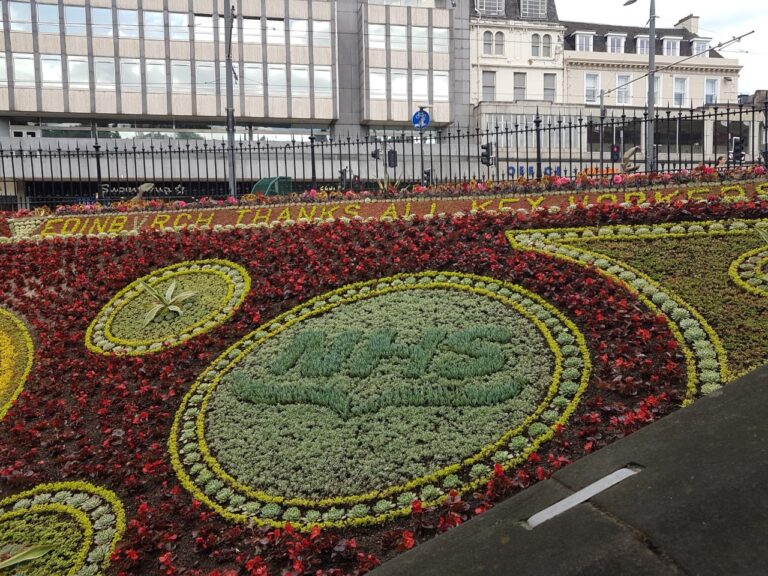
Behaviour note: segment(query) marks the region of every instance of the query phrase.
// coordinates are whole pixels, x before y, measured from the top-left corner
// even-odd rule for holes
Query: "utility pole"
[[[225,25],[226,33],[225,37],[226,47],[226,97],[227,105],[226,109],[227,119],[228,154],[229,172],[229,193],[231,197],[237,197],[235,165],[235,128],[234,105],[234,86],[233,79],[234,71],[232,61],[232,52],[233,28],[235,13],[234,6],[229,7],[225,5]]]
[[[655,0],[650,0],[649,42],[649,65],[648,88],[648,121],[646,125],[647,132],[646,141],[646,171],[650,173],[656,171],[655,134],[655,86],[656,26],[656,17]]]

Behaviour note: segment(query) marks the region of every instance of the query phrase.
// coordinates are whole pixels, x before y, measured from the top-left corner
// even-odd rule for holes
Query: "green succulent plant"
[[[0,561],[0,569],[10,568],[21,564],[27,562],[35,560],[43,556],[54,549],[54,547],[49,545],[35,545],[31,546],[28,546],[14,553],[7,559]]]
[[[180,304],[196,296],[196,292],[190,291],[182,292],[177,294],[176,291],[178,286],[175,280],[168,286],[164,294],[160,291],[144,282],[140,282],[139,285],[145,293],[149,295],[153,300],[153,304],[145,317],[144,326],[147,326],[159,317],[162,318],[168,313],[175,314],[180,317],[184,314]]]

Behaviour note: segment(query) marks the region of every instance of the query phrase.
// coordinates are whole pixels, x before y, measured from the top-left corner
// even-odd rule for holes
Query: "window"
[[[675,77],[674,80],[673,102],[674,106],[682,107],[686,105],[687,93],[687,78],[682,77]]]
[[[243,18],[242,23],[243,43],[248,44],[261,44],[261,20],[256,18]]]
[[[67,35],[73,35],[86,36],[86,16],[84,7],[64,6],[65,24],[65,30]]]
[[[670,39],[668,38],[663,40],[663,54],[666,56],[680,56],[680,39]]]
[[[407,26],[398,26],[390,25],[390,50],[396,50],[403,51],[407,50]]]
[[[167,84],[165,62],[164,60],[145,60],[147,93],[167,93]]]
[[[191,66],[189,62],[183,61],[171,61],[171,79],[172,91],[175,93],[191,93]]]
[[[76,89],[89,89],[90,85],[89,76],[89,63],[87,57],[69,56],[68,55],[67,60],[69,87]]]
[[[285,45],[285,21],[281,19],[267,19],[266,23],[267,31],[267,43],[275,45]],[[285,76],[285,71],[283,67],[283,76]]]
[[[623,53],[625,44],[625,37],[617,35],[607,35],[607,44],[608,52],[613,53]]]
[[[248,96],[263,96],[263,71],[262,64],[248,63],[244,63],[244,75],[243,79],[244,93]]]
[[[41,34],[60,34],[59,17],[59,9],[58,5],[39,4],[38,2],[37,7],[38,31]]]
[[[631,84],[630,86],[631,79],[631,75],[618,74],[616,80],[617,87],[616,92],[616,103],[620,105],[629,105],[631,102]]]
[[[133,92],[137,92],[141,91],[141,80],[140,61],[137,59],[121,59],[120,64],[121,86],[124,91]]]
[[[195,41],[204,42],[214,42],[213,17],[210,15],[205,15],[195,14],[194,19],[194,25]]]
[[[649,55],[649,37],[637,37],[637,48],[636,52],[640,55]]]
[[[165,36],[164,23],[164,16],[163,12],[151,11],[143,11],[144,27],[144,38],[152,40],[164,40]]]
[[[425,27],[411,27],[411,49],[415,52],[429,52],[429,44],[428,29]]]
[[[293,19],[289,21],[290,43],[293,46],[304,46],[308,45],[308,20],[297,20]],[[307,76],[308,78],[308,71]]]
[[[543,35],[542,48],[542,56],[545,58],[552,58],[552,37],[548,34]]]
[[[29,86],[34,87],[36,81],[36,77],[34,63],[34,56],[31,54],[13,54],[12,58],[13,62],[13,67],[14,81],[17,86]]]
[[[7,85],[7,65],[6,56],[4,53],[0,55],[0,85]]]
[[[718,79],[705,79],[705,95],[704,104],[716,104],[718,101]]]
[[[593,52],[593,34],[576,34],[576,50],[583,52]]]
[[[214,94],[216,90],[215,73],[214,63],[210,62],[201,62],[199,61],[195,63],[196,85],[196,90],[197,94]]]
[[[374,49],[386,49],[386,26],[382,24],[369,24],[368,26],[369,48]]]
[[[429,102],[429,75],[428,71],[422,70],[412,70],[412,100],[414,104],[425,104]]]
[[[546,0],[521,0],[521,17],[525,19],[546,19]]]
[[[483,54],[488,55],[493,54],[493,33],[489,31],[485,31],[483,37]]]
[[[316,66],[314,70],[314,96],[317,98],[332,98],[332,83],[331,66]]]
[[[599,74],[587,73],[585,76],[585,101],[588,103],[597,103],[600,89],[600,78]]]
[[[136,10],[128,10],[120,9],[118,12],[118,33],[121,38],[139,38],[138,13]]]
[[[445,28],[433,28],[432,31],[433,39],[432,44],[434,53],[449,53],[449,29]]]
[[[710,48],[708,40],[694,40],[693,43],[693,54],[696,55],[698,54],[701,57],[708,57]]]
[[[115,89],[115,66],[113,58],[104,58],[101,57],[94,59],[94,77],[96,88],[100,90],[111,89]]]
[[[29,2],[9,2],[8,6],[10,22],[10,30],[13,32],[23,32],[32,33],[32,28],[31,8]]]
[[[41,74],[41,79],[43,88],[62,88],[62,73],[61,56],[58,55],[40,54]]]
[[[309,71],[309,67],[305,65],[291,65],[291,95],[295,97],[309,97],[310,84]]]
[[[445,71],[433,71],[433,100],[436,102],[448,102],[450,95],[449,72]]]
[[[218,40],[220,45],[224,46],[226,42],[226,33],[225,16],[218,16]],[[233,43],[236,42],[236,35],[233,39]],[[234,29],[233,32],[234,35]]]
[[[171,40],[188,41],[189,39],[189,16],[185,13],[177,13],[169,12],[169,35]]]
[[[286,96],[287,89],[286,72],[286,68],[284,64],[268,64],[268,83],[269,95],[273,97],[276,96]]]
[[[112,37],[113,33],[112,22],[112,10],[107,8],[92,8],[92,32],[93,36],[108,37]]]
[[[548,73],[544,73],[543,84],[544,90],[543,97],[544,101],[555,102],[556,98],[556,74]]]
[[[656,103],[660,102],[661,86],[661,77],[657,74],[654,78],[654,99]],[[648,80],[646,80],[646,95],[647,91]]]
[[[494,51],[495,55],[504,55],[505,51],[505,40],[503,32],[496,32],[495,36]]]
[[[391,75],[391,100],[408,101],[408,71],[400,69],[392,69],[390,73]]]
[[[514,90],[514,99],[517,101],[526,99],[526,86],[527,82],[526,73],[514,72],[514,82],[513,86]]]
[[[505,15],[505,0],[476,0],[476,9],[483,15]]]
[[[483,71],[482,76],[482,101],[488,102],[492,102],[496,100],[496,71]]]
[[[534,57],[541,57],[541,36],[538,34],[533,34],[531,42],[531,55]]]
[[[331,47],[331,25],[330,21],[313,21],[312,25],[313,33],[313,43],[314,47]]]
[[[370,99],[381,100],[385,100],[387,97],[386,69],[377,69],[371,68],[369,72],[370,95]]]

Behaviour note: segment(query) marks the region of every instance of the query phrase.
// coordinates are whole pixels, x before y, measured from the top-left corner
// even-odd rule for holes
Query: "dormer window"
[[[648,55],[650,51],[649,48],[650,44],[648,36],[636,36],[636,53],[640,55]]]
[[[626,35],[622,34],[606,34],[607,44],[607,51],[610,53],[624,53],[625,47]]]
[[[709,39],[697,39],[692,41],[692,55],[698,55],[701,57],[709,57],[710,44]]]
[[[680,56],[680,47],[681,39],[677,37],[663,37],[663,54],[666,56]]]
[[[582,52],[593,52],[593,41],[595,33],[587,31],[574,32],[576,50]]]
[[[475,4],[477,12],[481,15],[488,16],[505,16],[505,0],[476,0],[476,4]]]
[[[547,16],[546,11],[546,0],[521,0],[521,17],[524,19],[546,19]]]

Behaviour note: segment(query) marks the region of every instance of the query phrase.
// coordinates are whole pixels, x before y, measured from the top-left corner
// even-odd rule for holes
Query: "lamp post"
[[[656,45],[656,19],[655,0],[650,0],[649,37],[648,91],[647,106],[646,139],[646,172],[656,172],[656,159],[654,142],[655,134],[655,67]],[[638,0],[626,0],[624,6],[633,4]]]
[[[229,6],[225,4],[225,14],[226,68],[226,108],[228,151],[229,193],[230,197],[237,197],[236,179],[235,150],[235,125],[234,102],[234,88],[233,77],[234,71],[232,61],[232,52],[234,17],[234,6]]]

